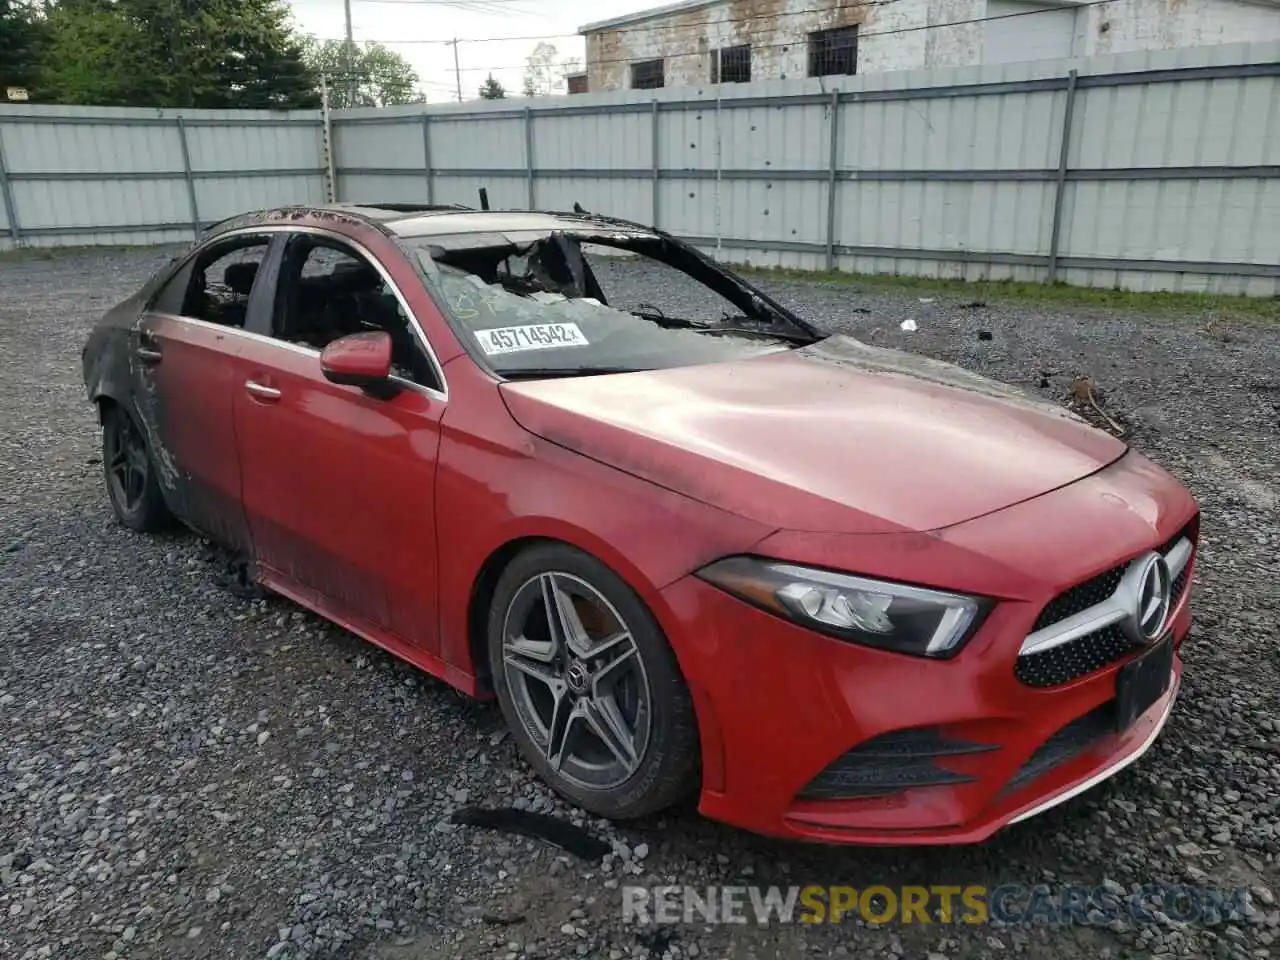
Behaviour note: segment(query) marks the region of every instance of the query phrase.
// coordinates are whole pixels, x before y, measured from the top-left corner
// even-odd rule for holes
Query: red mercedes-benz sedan
[[[826,334],[688,245],[658,230],[599,216],[382,204],[264,211],[221,223],[97,326],[84,351],[85,384],[101,415],[107,493],[121,522],[142,531],[176,518],[239,553],[259,582],[473,695],[496,697],[525,758],[559,793],[596,814],[620,819],[651,813],[696,790],[704,815],[767,834],[840,843],[972,843],[1083,791],[1140,757],[1162,730],[1178,690],[1199,519],[1194,498],[1158,466],[1062,409],[948,365]]]

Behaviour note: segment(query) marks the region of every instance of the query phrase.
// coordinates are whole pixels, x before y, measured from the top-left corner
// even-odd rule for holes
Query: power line
[[[1047,13],[1060,12],[1060,8],[1043,8],[942,23],[916,25],[858,34],[858,41],[878,37],[983,23]],[[591,61],[589,65],[593,66],[639,62],[648,59],[673,59],[683,57],[700,57],[706,55],[700,51],[668,54],[661,58],[649,57],[612,58]],[[487,70],[509,70],[524,69],[525,64],[510,64],[460,68],[463,72]],[[428,44],[452,43],[456,41],[420,40],[365,41],[389,44]],[[1087,0],[1073,5],[1072,10],[1107,5],[1119,0]],[[796,45],[798,41],[793,40],[786,43],[778,43],[753,45],[752,50],[787,48]],[[493,41],[510,39],[517,40],[557,39],[577,35],[561,35],[557,36],[517,38],[488,38]],[[896,0],[877,0],[877,2],[896,2]],[[457,40],[457,42],[486,42]]]
[[[351,0],[356,3],[425,6],[465,7],[485,6],[524,2],[526,0]]]
[[[375,83],[368,74],[358,71],[349,72],[345,71],[333,71],[325,70],[321,73],[329,82],[345,82],[352,81],[358,84],[363,83]],[[416,84],[441,87],[453,91],[455,83],[448,81],[418,78]]]
[[[524,0],[351,0],[356,3],[379,4],[402,6],[417,6],[442,8],[482,14],[499,15],[508,15],[512,13],[529,14],[520,7],[504,5],[524,2]]]
[[[398,43],[429,44],[452,45],[456,43],[465,44],[516,41],[540,41],[558,39],[577,39],[580,34],[561,34],[559,35],[544,35],[477,38],[460,38],[456,40],[411,40],[389,41],[371,41],[369,42]]]

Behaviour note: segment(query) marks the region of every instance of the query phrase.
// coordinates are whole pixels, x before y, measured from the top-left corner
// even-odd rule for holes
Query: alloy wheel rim
[[[145,492],[149,468],[149,464],[140,434],[127,416],[119,415],[112,418],[112,426],[108,431],[107,468],[111,483],[113,495],[126,512],[133,512],[141,502]]]
[[[555,775],[575,786],[604,791],[622,784],[636,772],[646,753],[652,722],[652,694],[642,658],[632,632],[614,606],[589,582],[565,572],[546,572],[526,580],[512,597],[503,620],[503,669],[518,720]]]

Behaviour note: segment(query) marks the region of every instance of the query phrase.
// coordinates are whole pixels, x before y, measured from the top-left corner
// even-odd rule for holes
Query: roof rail
[[[437,204],[406,202],[387,202],[367,201],[352,205],[401,212],[409,213],[418,212],[427,212],[441,210],[474,210],[474,208],[463,204],[454,203],[450,204]]]
[[[549,211],[550,215],[616,225],[639,229],[659,236],[668,237],[673,235],[654,226],[637,221],[591,212],[581,208],[580,204],[575,204],[578,208],[571,211]]]

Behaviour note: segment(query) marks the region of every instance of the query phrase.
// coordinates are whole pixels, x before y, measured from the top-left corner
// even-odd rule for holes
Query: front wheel
[[[139,532],[155,531],[167,524],[171,516],[164,501],[145,439],[133,418],[120,406],[112,404],[103,409],[103,453],[104,477],[109,500],[116,516],[123,525]]]
[[[697,729],[690,696],[671,648],[641,598],[600,561],[567,545],[550,544],[525,551],[507,567],[497,585],[488,625],[488,648],[500,706],[524,757],[559,794],[596,815],[616,819],[640,817],[671,806],[697,786],[698,748]]]

